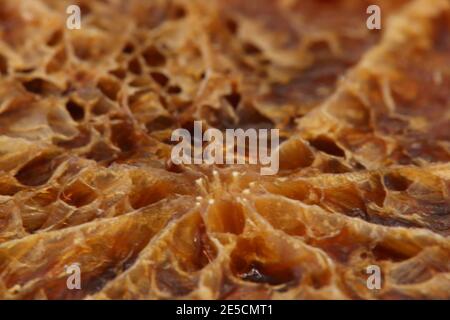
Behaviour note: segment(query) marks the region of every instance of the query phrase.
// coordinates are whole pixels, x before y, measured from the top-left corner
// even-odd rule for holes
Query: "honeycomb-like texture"
[[[0,0],[0,299],[450,299],[450,0],[246,0]],[[254,166],[175,165],[170,161],[171,134],[175,128],[193,129],[193,120],[200,120],[209,128],[277,128],[281,130],[280,171],[276,176],[261,176]],[[66,7],[78,3],[82,12],[82,30],[66,30]],[[368,30],[366,8],[372,4],[381,6],[383,30]],[[379,265],[382,271],[382,288],[374,291],[366,287],[368,265]],[[81,267],[81,290],[68,290],[66,266],[76,263]]]

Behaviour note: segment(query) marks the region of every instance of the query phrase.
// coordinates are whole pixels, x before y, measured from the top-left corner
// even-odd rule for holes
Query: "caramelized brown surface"
[[[0,5],[0,299],[173,299],[450,299],[450,2],[446,0],[246,0],[135,0],[79,1],[83,18],[81,31],[65,29],[66,7],[73,2],[57,0],[3,0]],[[170,134],[179,126],[191,130],[193,120],[203,120],[206,128],[277,128],[281,130],[280,171],[277,176],[261,177],[253,166],[177,166],[170,162]],[[370,32],[366,27],[366,7],[376,3],[382,8],[383,30]],[[65,265],[80,264],[82,290],[67,290]],[[368,290],[366,268],[370,265],[379,265],[383,275],[382,290]]]

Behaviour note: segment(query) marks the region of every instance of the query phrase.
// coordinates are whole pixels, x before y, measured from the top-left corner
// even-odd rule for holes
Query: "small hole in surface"
[[[82,16],[85,15],[83,16],[89,15],[92,11],[90,7],[87,3],[79,3],[78,6],[80,7],[80,11]]]
[[[59,91],[57,87],[51,83],[45,80],[38,78],[23,82],[23,85],[26,90],[32,93],[41,95],[50,94],[55,94]]]
[[[8,73],[8,67],[6,58],[4,56],[0,55],[0,74],[5,75]]]
[[[136,148],[137,143],[137,139],[132,122],[119,122],[121,123],[114,124],[111,129],[112,131],[112,135],[111,139],[112,143],[118,147],[124,152],[129,152]]]
[[[123,53],[129,54],[133,53],[135,48],[133,44],[131,43],[126,43],[122,50]]]
[[[134,87],[136,88],[149,86],[151,84],[151,80],[148,78],[143,76],[139,76],[133,79],[129,82],[129,86]]]
[[[173,120],[170,117],[166,116],[160,116],[155,119],[147,123],[146,126],[147,130],[150,132],[162,130],[169,128],[174,124]]]
[[[235,35],[236,34],[238,30],[238,26],[236,22],[235,21],[231,19],[227,19],[226,24],[227,29],[229,30],[231,34]]]
[[[167,84],[169,80],[167,76],[162,73],[158,72],[152,72],[150,74],[154,81],[158,83],[159,85],[163,87]]]
[[[156,47],[153,46],[148,48],[143,52],[143,56],[148,66],[155,67],[163,66],[166,62],[166,58],[164,56]]]
[[[35,68],[31,67],[27,68],[20,68],[16,69],[17,73],[28,74],[29,74],[35,71]]]
[[[220,200],[215,203],[216,204],[208,209],[207,222],[208,228],[213,232],[225,233],[240,234],[242,233],[245,227],[245,215],[241,206],[231,201],[227,200]]]
[[[97,115],[101,115],[105,114],[114,109],[114,104],[107,99],[106,98],[102,98],[98,100],[91,109],[93,114]]]
[[[172,19],[176,20],[184,18],[186,15],[187,14],[185,9],[183,7],[179,6],[174,6],[170,14]]]
[[[301,267],[289,259],[283,260],[275,253],[269,243],[261,238],[255,238],[251,239],[245,238],[239,241],[231,255],[231,271],[238,277],[245,281],[273,285],[287,285],[301,282],[302,276],[301,271]]]
[[[51,47],[55,46],[56,45],[62,40],[63,34],[61,30],[56,30],[58,31],[53,32],[53,34],[52,34],[47,42],[47,45]]]
[[[318,150],[330,155],[339,157],[343,157],[345,156],[345,152],[332,140],[324,136],[320,136],[315,139],[310,141],[309,141],[312,146]]]
[[[84,128],[79,128],[79,134],[73,138],[69,140],[54,137],[53,142],[57,146],[68,149],[73,149],[80,148],[87,145],[90,141],[91,140],[91,136],[90,131]]]
[[[7,196],[12,196],[14,195],[22,189],[18,186],[18,185],[10,183],[0,183],[0,195]]]
[[[225,99],[229,102],[231,106],[235,109],[238,107],[241,100],[241,95],[237,93],[232,93],[230,94],[225,96]]]
[[[244,52],[249,55],[256,55],[261,54],[261,50],[255,45],[251,43],[247,42],[243,44]]]
[[[142,68],[140,63],[138,59],[137,58],[133,58],[129,63],[128,67],[131,72],[138,75],[142,73]]]
[[[90,151],[86,156],[89,160],[90,159],[94,160],[98,162],[108,163],[112,161],[116,158],[116,151],[112,149],[109,145],[102,141],[100,141],[93,146]]]
[[[323,40],[319,40],[321,41],[316,41],[310,44],[308,48],[311,53],[316,57],[319,59],[324,59],[328,58],[333,55],[330,46],[328,42]]]
[[[131,206],[135,209],[139,209],[147,206],[157,202],[165,198],[170,191],[171,186],[161,181],[160,182],[150,183],[146,182],[145,180],[141,181],[138,180],[138,183],[140,183],[140,187],[135,189],[130,193],[129,197]]]
[[[392,247],[386,245],[386,244],[378,243],[372,251],[374,256],[377,260],[388,260],[396,262],[399,262],[404,261],[412,257],[414,254],[403,252]]]
[[[171,94],[179,94],[183,91],[182,90],[179,86],[169,86],[169,88],[167,90],[168,93]]]
[[[124,79],[126,76],[126,71],[120,68],[118,69],[116,69],[109,72],[111,74],[117,78],[122,79]]]
[[[44,184],[49,180],[53,173],[56,168],[57,168],[61,161],[56,159],[52,155],[46,154],[48,155],[42,155],[35,158],[26,164],[14,177],[22,184],[28,186],[38,186]]]
[[[98,87],[105,96],[114,101],[117,99],[118,92],[120,91],[120,84],[117,82],[111,79],[105,78],[101,78],[98,84]]]
[[[52,58],[48,63],[46,67],[46,71],[49,73],[57,72],[57,71],[61,70],[67,59],[67,57],[65,49],[64,48],[57,51]]]
[[[70,114],[73,120],[78,121],[82,120],[84,117],[85,113],[83,107],[82,107],[75,102],[71,100],[69,100],[66,104],[66,108],[67,110]]]
[[[385,175],[383,180],[385,185],[388,190],[397,191],[404,191],[408,189],[412,182],[408,179],[400,175],[400,174],[391,173]]]
[[[96,199],[97,195],[94,189],[84,183],[80,181],[75,181],[77,182],[72,183],[69,187],[65,189],[63,193],[62,200],[68,204],[79,208],[87,205],[91,203]]]

